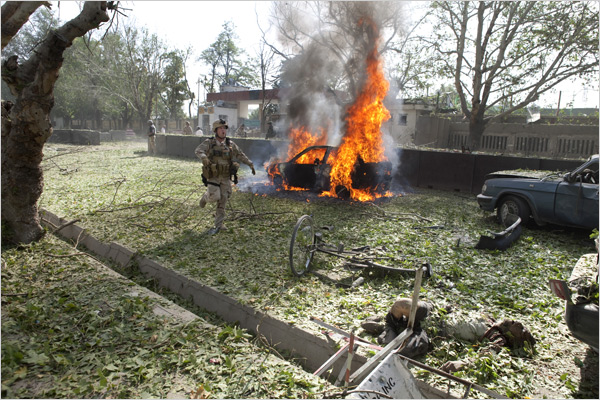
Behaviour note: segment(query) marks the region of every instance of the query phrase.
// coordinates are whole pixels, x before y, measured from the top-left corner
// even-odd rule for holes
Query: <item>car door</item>
[[[558,185],[556,194],[555,205],[555,215],[558,223],[574,226],[578,226],[592,229],[598,227],[599,212],[598,214],[599,201],[598,184],[578,182],[571,182],[563,181]]]
[[[300,153],[287,163],[284,169],[284,174],[286,178],[286,183],[290,186],[305,189],[314,189],[317,185],[320,174],[319,168],[322,160],[327,150],[327,147],[309,147]]]

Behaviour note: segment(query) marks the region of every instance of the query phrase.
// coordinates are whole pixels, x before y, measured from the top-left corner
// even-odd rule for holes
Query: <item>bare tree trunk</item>
[[[2,78],[16,97],[15,105],[2,103],[1,191],[3,227],[10,228],[6,236],[3,228],[3,237],[17,243],[29,243],[40,239],[44,233],[38,214],[37,202],[43,190],[43,174],[40,166],[43,156],[43,146],[52,133],[49,115],[54,103],[53,91],[63,60],[63,52],[71,46],[74,40],[109,20],[107,12],[107,2],[86,2],[80,15],[56,30],[52,30],[32,53],[31,57],[20,65],[16,56],[8,57],[2,65]],[[2,7],[3,25],[11,20],[6,21],[5,8],[25,7],[26,2],[6,2]],[[8,44],[18,29],[7,32],[2,29],[2,48]],[[21,26],[28,20],[21,18]],[[11,15],[22,15],[18,11]]]
[[[469,135],[467,143],[471,151],[480,150],[481,140],[482,136],[487,126],[487,122],[484,117],[484,113],[485,107],[480,104],[476,99],[473,103],[469,121]]]

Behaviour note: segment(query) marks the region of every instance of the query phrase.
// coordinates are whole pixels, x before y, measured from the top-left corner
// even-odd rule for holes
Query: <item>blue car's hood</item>
[[[541,170],[506,170],[504,171],[498,171],[490,173],[486,175],[486,179],[505,178],[516,178],[538,180],[562,180],[563,178],[564,172],[560,172]]]

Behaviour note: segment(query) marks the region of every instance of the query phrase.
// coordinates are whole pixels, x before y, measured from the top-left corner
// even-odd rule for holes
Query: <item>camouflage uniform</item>
[[[200,202],[200,206],[203,207],[209,202],[217,202],[215,218],[215,230],[223,229],[223,221],[225,217],[225,206],[232,192],[231,178],[231,168],[235,164],[233,160],[236,159],[249,166],[255,174],[253,164],[238,146],[228,138],[221,142],[215,138],[210,138],[201,143],[195,150],[195,154],[203,162],[203,175],[207,182],[207,190]]]
[[[189,123],[190,122],[186,122],[184,127],[183,130],[183,134],[186,135],[191,135],[193,134],[192,129]]]
[[[153,121],[149,120],[148,122],[149,126],[148,131],[148,152],[153,155],[157,154],[156,153],[156,149],[155,140],[156,129],[153,123]]]

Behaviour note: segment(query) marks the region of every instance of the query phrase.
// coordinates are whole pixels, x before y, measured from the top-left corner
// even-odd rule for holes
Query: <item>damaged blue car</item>
[[[515,216],[520,217],[524,225],[533,220],[539,225],[552,224],[587,229],[598,229],[599,217],[599,195],[598,191],[599,171],[598,155],[593,155],[581,165],[573,170],[564,174],[534,171],[502,171],[489,174],[477,199],[479,205],[482,210],[492,212],[496,210],[499,222],[505,226],[510,225]]]

